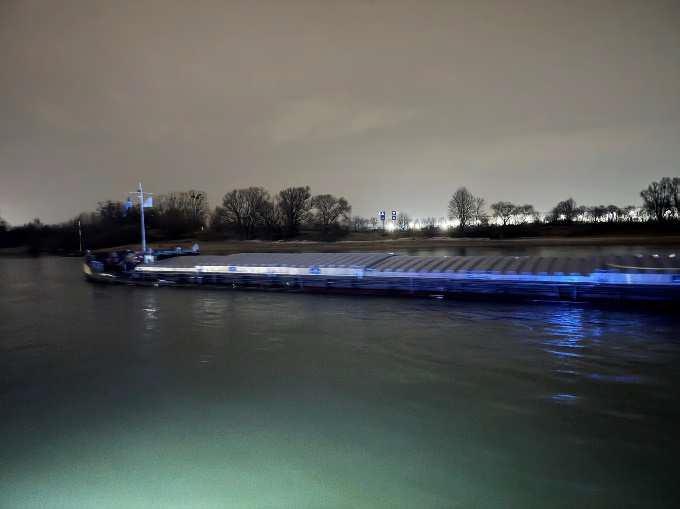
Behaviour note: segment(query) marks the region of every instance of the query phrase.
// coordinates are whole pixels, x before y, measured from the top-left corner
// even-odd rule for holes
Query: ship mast
[[[142,252],[146,255],[146,241],[145,228],[144,205],[144,195],[141,181],[140,180],[138,190],[139,194],[140,212],[141,232],[141,236]]]
[[[145,254],[147,250],[146,245],[145,218],[144,209],[146,206],[151,207],[151,197],[152,193],[144,192],[141,181],[140,181],[138,185],[138,190],[134,192],[130,192],[129,194],[136,194],[138,198],[140,210],[140,218],[141,240],[142,253]],[[145,194],[147,197],[145,200]]]

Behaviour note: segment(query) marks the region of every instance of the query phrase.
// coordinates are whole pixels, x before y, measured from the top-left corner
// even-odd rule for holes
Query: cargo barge
[[[117,264],[106,263],[112,259],[89,255],[83,268],[89,281],[135,285],[182,287],[186,286],[321,292],[326,293],[389,294],[421,296],[524,299],[529,300],[570,301],[680,303],[680,259],[673,254],[616,256],[580,258],[513,256],[411,256],[388,253],[244,253],[225,256],[191,256],[139,257],[130,252],[116,254]]]

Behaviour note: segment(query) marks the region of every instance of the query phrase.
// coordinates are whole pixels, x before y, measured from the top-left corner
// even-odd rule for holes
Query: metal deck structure
[[[522,298],[543,300],[680,302],[680,258],[673,255],[642,255],[572,258],[513,256],[441,257],[400,255],[389,253],[243,253],[225,256],[199,256],[170,258],[153,263],[136,265],[133,270],[118,275],[106,274],[89,274],[90,279],[159,286],[216,286],[234,288],[282,289],[302,291],[368,293],[391,293],[411,295],[437,295]]]

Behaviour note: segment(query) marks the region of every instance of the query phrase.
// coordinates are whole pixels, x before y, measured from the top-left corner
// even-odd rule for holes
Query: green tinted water
[[[679,500],[676,476],[680,336],[677,317],[577,307],[215,291],[110,287],[87,284],[81,279],[79,259],[0,259],[0,383],[0,507],[626,507],[671,507]]]

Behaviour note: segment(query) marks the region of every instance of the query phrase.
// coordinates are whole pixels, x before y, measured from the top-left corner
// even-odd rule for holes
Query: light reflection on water
[[[0,436],[0,507],[188,507],[569,507],[670,506],[677,498],[673,469],[678,451],[675,428],[677,423],[680,344],[676,317],[563,305],[541,306],[379,298],[359,298],[242,292],[101,287],[81,282],[77,260],[41,259],[37,260],[0,260],[0,272],[14,274],[0,290],[0,371],[2,378]],[[37,265],[45,283],[27,285]]]
[[[156,329],[158,318],[158,310],[157,294],[154,292],[146,292],[144,295],[144,300],[142,305],[144,328],[147,333],[153,333]]]

